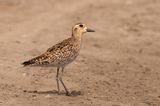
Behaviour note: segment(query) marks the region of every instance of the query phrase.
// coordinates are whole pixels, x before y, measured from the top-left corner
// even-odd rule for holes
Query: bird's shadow
[[[59,93],[55,90],[50,91],[52,90],[49,91],[39,91],[36,90],[32,91],[26,91],[29,93],[42,94],[57,94]]]
[[[57,93],[59,92],[55,90],[45,91],[36,91],[38,90],[30,91],[24,90],[24,92],[28,93],[41,94],[45,94],[49,95],[47,94],[59,95],[66,95],[66,93],[64,91],[59,94]],[[77,96],[82,95],[80,91],[72,91],[70,96]]]

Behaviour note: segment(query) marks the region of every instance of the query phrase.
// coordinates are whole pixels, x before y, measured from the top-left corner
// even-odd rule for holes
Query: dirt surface
[[[0,80],[0,106],[160,106],[160,0],[0,0]],[[64,76],[64,80],[70,91],[81,91],[82,95],[71,97],[65,96],[64,91],[62,88],[62,95],[58,95],[55,78],[56,68],[48,67],[22,67],[20,63],[44,52],[49,47],[57,43],[70,36],[72,26],[78,22],[82,22],[96,30],[96,33],[88,33],[83,36],[83,43],[80,55],[75,62],[66,67]]]

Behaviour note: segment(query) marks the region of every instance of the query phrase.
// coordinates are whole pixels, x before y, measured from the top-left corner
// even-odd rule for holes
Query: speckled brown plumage
[[[81,41],[73,37],[66,39],[60,43],[55,45],[50,48],[44,53],[41,55],[30,60],[23,63],[25,66],[28,65],[45,65],[49,64],[55,66],[62,67],[63,65],[63,67],[75,59],[78,55],[80,50],[81,42]]]
[[[75,60],[76,58],[79,54],[81,46],[81,42],[82,36],[85,32],[94,32],[94,30],[92,30],[86,27],[84,24],[80,23],[78,24],[76,24],[72,29],[72,36],[69,38],[62,41],[62,42],[55,45],[48,49],[45,53],[41,54],[41,55],[29,60],[22,63],[24,66],[37,65],[49,65],[56,66],[57,68],[57,77],[56,75],[57,81],[58,93],[60,93],[59,84],[59,80],[60,80],[65,89],[67,95],[71,95],[70,94],[68,90],[64,84],[62,78],[62,73],[59,77],[59,69],[62,68],[62,72],[63,74],[64,67],[68,64]]]

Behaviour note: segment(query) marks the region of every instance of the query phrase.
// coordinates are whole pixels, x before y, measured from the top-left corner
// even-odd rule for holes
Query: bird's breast
[[[61,66],[64,66],[74,61],[79,54],[81,46],[81,44],[76,43],[71,45],[65,47],[67,48],[64,48],[64,50],[61,50],[61,58],[59,62],[60,67]]]

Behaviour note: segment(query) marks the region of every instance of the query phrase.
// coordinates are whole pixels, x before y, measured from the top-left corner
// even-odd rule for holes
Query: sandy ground
[[[0,79],[0,106],[160,106],[160,19],[160,0],[78,0],[0,0]],[[71,92],[73,90],[82,91],[81,95],[73,97],[68,97],[63,94],[58,96],[55,78],[56,68],[48,67],[22,67],[20,63],[42,53],[49,47],[57,43],[70,36],[71,32],[71,27],[78,22],[82,22],[95,29],[97,33],[88,33],[83,36],[83,46],[80,55],[75,62],[66,67],[64,78],[66,84]],[[24,91],[34,91],[37,90],[38,92],[29,93]]]

